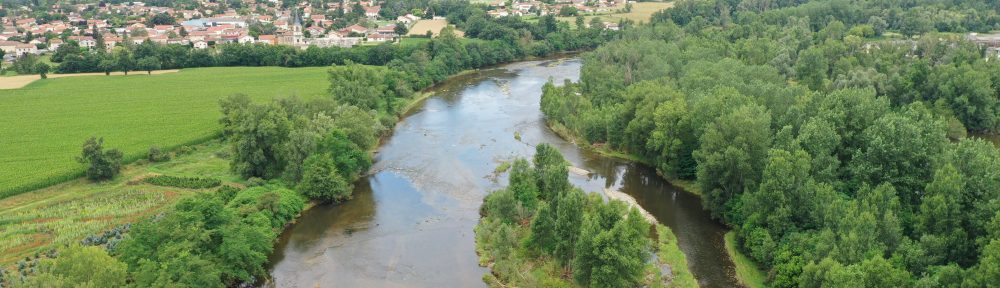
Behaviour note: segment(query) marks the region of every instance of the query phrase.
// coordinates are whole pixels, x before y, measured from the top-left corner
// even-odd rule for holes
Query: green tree
[[[813,90],[820,91],[825,87],[825,82],[827,78],[828,69],[828,63],[822,49],[817,47],[812,47],[801,52],[795,65],[795,69],[797,77],[801,83]]]
[[[336,202],[349,199],[351,195],[351,186],[338,171],[331,155],[327,154],[315,154],[306,159],[304,166],[304,170],[301,182],[297,185],[297,190],[309,198],[319,200],[326,202]]]
[[[51,67],[48,64],[40,62],[35,65],[34,70],[40,75],[41,79],[46,79],[49,71]]]
[[[90,137],[83,145],[82,154],[76,159],[79,163],[87,165],[86,174],[88,179],[96,181],[113,179],[120,171],[123,154],[118,149],[112,149],[105,151],[103,147],[103,138]]]
[[[582,224],[586,199],[582,191],[575,189],[570,189],[561,193],[556,210],[555,236],[556,242],[554,253],[557,259],[562,263],[564,267],[570,267],[571,263],[574,258],[575,248],[580,235],[580,228]]]
[[[649,225],[636,209],[630,209],[628,215],[622,220],[615,224],[611,230],[603,231],[596,236],[593,242],[593,247],[596,259],[592,269],[590,281],[591,287],[633,287],[638,285],[642,279],[645,261],[644,255],[649,243],[648,235],[649,231]]]
[[[139,70],[146,71],[150,76],[152,71],[161,69],[161,63],[158,58],[152,56],[148,56],[150,57],[145,57],[138,60],[136,67]]]
[[[731,201],[748,189],[755,189],[765,165],[766,154],[771,142],[770,114],[764,107],[757,105],[748,105],[740,108],[719,118],[707,127],[700,140],[701,147],[693,153],[698,163],[697,177],[699,186],[704,193],[703,202],[714,218],[730,221],[732,216],[727,216],[735,206]]]

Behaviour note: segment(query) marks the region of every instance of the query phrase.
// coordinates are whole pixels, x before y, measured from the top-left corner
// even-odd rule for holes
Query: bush
[[[92,137],[84,143],[81,156],[77,158],[77,161],[82,164],[88,165],[86,172],[87,178],[95,181],[112,179],[120,172],[123,153],[116,149],[112,149],[107,151],[103,151],[103,138]]]
[[[221,181],[217,179],[211,178],[185,177],[179,177],[163,175],[149,177],[144,179],[145,182],[153,185],[183,188],[194,189],[202,189],[215,187],[221,185]]]
[[[195,149],[189,146],[181,146],[177,151],[177,155],[183,155],[192,153]]]
[[[160,149],[160,148],[156,146],[152,146],[149,150],[147,160],[150,162],[162,162],[169,161],[171,157],[169,153]]]

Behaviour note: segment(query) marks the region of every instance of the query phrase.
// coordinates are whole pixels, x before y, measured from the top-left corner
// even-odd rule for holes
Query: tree
[[[306,159],[302,179],[298,185],[297,190],[309,198],[326,202],[337,202],[349,199],[351,195],[351,189],[350,185],[339,173],[331,155],[325,154],[315,154]]]
[[[151,75],[152,70],[158,70],[161,68],[161,64],[158,58],[153,56],[150,56],[139,59],[136,66],[140,70],[147,71],[147,73]]]
[[[47,78],[47,74],[49,71],[51,67],[47,64],[42,62],[38,62],[40,63],[37,63],[34,69],[40,75],[41,79],[45,79]]]
[[[97,181],[102,180],[108,180],[114,178],[119,172],[121,167],[121,163],[123,155],[119,150],[115,149],[104,151],[103,146],[103,138],[90,137],[84,144],[81,155],[76,159],[79,163],[87,165],[86,174],[88,179]]]
[[[117,61],[113,57],[109,55],[107,56],[101,57],[100,62],[99,60],[98,66],[99,70],[104,72],[106,76],[109,76],[111,72],[115,70],[118,65]]]
[[[564,267],[569,267],[574,257],[574,250],[580,235],[580,228],[582,224],[586,199],[582,191],[575,189],[570,189],[561,193],[556,210],[555,236],[556,242],[554,253],[557,259],[562,263]]]
[[[534,211],[539,201],[539,189],[536,184],[536,177],[535,172],[527,161],[523,159],[516,159],[513,164],[509,176],[509,184],[507,189],[514,193],[515,196],[522,206],[529,211]]]
[[[575,6],[569,5],[565,5],[560,8],[559,12],[559,16],[564,17],[568,17],[577,16],[578,10]]]
[[[397,22],[394,28],[394,33],[399,36],[401,37],[407,34],[408,33],[408,29],[405,23],[399,22]]]
[[[284,162],[281,157],[281,147],[288,137],[291,124],[285,111],[281,106],[272,103],[261,105],[250,104],[231,107],[223,106],[223,112],[226,116],[223,120],[224,128],[231,143],[232,155],[231,169],[245,177],[258,177],[269,179],[280,175],[284,167]]]
[[[810,89],[818,91],[823,89],[828,71],[828,63],[821,48],[813,47],[801,52],[795,65],[796,75],[800,82],[810,88]]]
[[[114,59],[117,60],[117,68],[124,72],[125,75],[128,75],[128,72],[134,70],[135,66],[135,61],[131,52],[128,48],[123,48],[116,51]]]
[[[591,287],[636,287],[642,279],[645,260],[644,255],[649,243],[648,235],[650,226],[636,209],[630,209],[629,213],[610,230],[600,232],[593,241],[593,247],[596,260],[593,264],[590,280]]]
[[[771,143],[770,114],[764,107],[751,104],[737,109],[717,119],[706,128],[700,140],[701,144],[700,148],[694,152],[694,157],[698,163],[697,176],[699,187],[707,194],[703,196],[703,202],[714,218],[730,221],[732,215],[728,215],[735,206],[731,201],[748,189],[755,189],[765,165],[766,154]]]

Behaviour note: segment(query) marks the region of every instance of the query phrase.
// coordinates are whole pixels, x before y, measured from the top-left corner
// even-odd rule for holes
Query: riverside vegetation
[[[99,280],[114,286],[184,286],[207,287],[235,286],[254,283],[266,276],[263,266],[280,231],[306,207],[308,202],[335,202],[350,199],[351,183],[371,166],[369,151],[423,89],[461,71],[511,61],[532,55],[541,56],[551,52],[591,48],[615,36],[616,32],[598,28],[572,30],[549,17],[538,24],[529,24],[515,17],[496,19],[488,17],[480,6],[464,5],[457,17],[466,29],[484,42],[460,41],[449,27],[438,37],[393,53],[373,54],[387,57],[376,66],[348,62],[325,69],[329,87],[326,92],[266,101],[258,97],[239,94],[208,99],[219,102],[221,109],[221,133],[213,131],[212,124],[179,117],[173,120],[186,123],[205,137],[221,134],[228,149],[217,150],[218,156],[228,162],[229,169],[194,165],[185,169],[207,169],[214,178],[223,179],[224,186],[211,190],[149,185],[142,181],[132,182],[142,188],[135,194],[157,198],[164,191],[191,191],[190,196],[171,198],[153,206],[135,207],[143,213],[109,216],[106,223],[84,218],[79,220],[87,225],[87,234],[96,234],[126,222],[135,221],[120,242],[84,241],[89,244],[100,243],[104,250],[73,245],[39,256],[30,257],[14,272],[0,273],[0,285],[26,285],[67,286]],[[183,170],[172,173],[160,173],[172,178],[151,181],[171,186],[206,187],[216,181],[186,178],[204,175]],[[159,148],[146,150],[155,143],[130,145],[124,152],[124,159],[166,159]],[[95,191],[97,196],[130,184],[119,177],[93,184],[82,182],[71,185],[80,188],[103,186],[110,190]],[[155,144],[170,148],[200,138],[165,132],[173,140]],[[63,230],[35,230],[40,235],[63,235]],[[216,113],[195,110],[197,117],[219,117]],[[174,160],[149,165],[156,166],[169,165],[187,158],[174,156]],[[159,102],[151,100],[137,107],[156,107]],[[75,238],[67,234],[60,245],[71,243]],[[133,131],[122,134],[122,139],[141,134]],[[23,189],[9,188],[7,195],[21,193]],[[55,81],[27,87],[44,87]],[[31,198],[33,192],[15,196]],[[155,151],[154,155],[143,155],[142,151]],[[115,146],[110,139],[105,145]]]
[[[904,3],[869,1],[720,1],[684,0],[655,16],[652,24],[627,31],[621,38],[585,55],[580,82],[546,86],[540,105],[552,126],[596,147],[623,152],[657,167],[666,177],[694,181],[702,192],[703,204],[715,218],[733,228],[730,244],[749,258],[737,257],[738,271],[752,271],[754,263],[765,271],[743,283],[782,287],[991,287],[1000,281],[1000,151],[990,143],[966,134],[1000,132],[1000,62],[984,58],[985,49],[947,32],[988,31],[1000,27],[996,1],[911,1]]]
[[[533,165],[524,159],[516,159],[510,167],[508,188],[488,194],[481,209],[482,218],[475,229],[477,249],[481,264],[491,268],[492,273],[484,276],[484,281],[493,287],[574,287],[579,286],[602,287],[698,287],[688,268],[684,255],[678,248],[675,237],[669,229],[661,225],[651,226],[637,210],[619,201],[606,202],[597,194],[586,195],[583,191],[571,186],[567,178],[567,163],[555,148],[546,144],[537,145]],[[670,275],[661,275],[660,262],[669,266]]]

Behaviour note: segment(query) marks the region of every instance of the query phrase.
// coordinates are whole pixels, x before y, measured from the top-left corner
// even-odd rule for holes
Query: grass
[[[665,226],[658,224],[656,226],[657,238],[657,254],[659,262],[669,266],[672,275],[669,287],[699,287],[698,283],[694,276],[689,269],[685,254],[679,248],[676,236],[670,229]]]
[[[242,180],[236,175],[229,172],[228,160],[217,157],[216,152],[227,148],[220,141],[212,141],[203,145],[196,146],[196,150],[189,154],[177,156],[170,162],[127,166],[115,180],[97,183],[81,179],[0,200],[0,267],[7,266],[27,256],[45,252],[80,240],[85,237],[125,223],[134,222],[142,217],[155,214],[168,208],[181,197],[215,189],[187,189],[157,186],[145,183],[142,178],[158,174],[175,176],[215,178],[230,183],[240,184]]]
[[[754,261],[740,252],[735,242],[735,232],[729,230],[724,237],[726,251],[734,263],[735,267],[737,280],[746,287],[753,288],[759,288],[766,287],[765,282],[766,276],[764,272],[759,269]]]
[[[628,13],[616,13],[613,11],[619,11],[625,7],[622,5],[611,8],[612,13],[599,13],[584,15],[585,23],[590,23],[592,18],[599,17],[605,22],[614,22],[616,23],[623,19],[627,19],[637,23],[649,23],[652,15],[656,12],[673,7],[674,3],[672,2],[641,2],[637,3],[632,3],[632,10]],[[572,25],[575,25],[575,17],[557,17],[558,20],[568,22]]]
[[[419,20],[412,26],[407,34],[409,36],[421,36],[426,35],[426,32],[430,31],[434,37],[438,36],[441,30],[448,26],[447,20],[439,19],[440,20],[427,19]],[[465,34],[461,31],[456,30],[455,32],[456,36],[461,37]]]
[[[176,73],[148,76],[123,77],[119,76],[80,76],[36,81],[23,88],[0,91],[0,124],[0,158],[0,198],[76,179],[82,175],[83,167],[75,161],[83,141],[92,136],[105,137],[105,147],[118,148],[124,152],[127,160],[135,160],[144,156],[150,146],[156,145],[168,150],[175,147],[203,142],[216,136],[220,132],[218,100],[231,94],[243,93],[258,101],[279,97],[295,95],[305,98],[318,97],[324,94],[328,85],[326,68],[232,67],[186,69]]]

